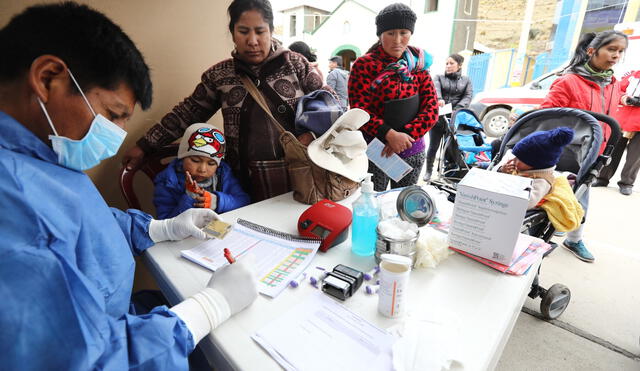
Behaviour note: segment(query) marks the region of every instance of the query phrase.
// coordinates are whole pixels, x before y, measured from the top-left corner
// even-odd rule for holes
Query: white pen
[[[311,285],[317,288],[318,288],[318,283],[324,278],[326,274],[326,270],[322,267],[316,266],[316,267],[309,270],[308,273],[310,280]]]
[[[365,289],[366,294],[372,295],[378,293],[378,292],[380,285],[367,285],[366,284]]]
[[[379,266],[375,266],[374,268],[364,274],[363,279],[364,277],[364,280],[368,281],[372,280],[375,275],[378,274],[380,269]]]
[[[290,281],[289,284],[292,288],[297,288],[300,284],[306,277],[306,272],[304,272],[301,274],[296,278]]]

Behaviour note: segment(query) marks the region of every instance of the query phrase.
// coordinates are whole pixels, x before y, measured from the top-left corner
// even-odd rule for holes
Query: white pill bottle
[[[379,278],[380,280],[378,311],[385,316],[393,318],[403,316],[406,309],[406,304],[412,261],[409,257],[392,254],[382,254],[381,257]]]

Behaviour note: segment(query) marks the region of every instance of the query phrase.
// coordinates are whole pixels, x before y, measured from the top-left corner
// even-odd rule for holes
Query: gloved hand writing
[[[228,318],[250,305],[257,298],[256,278],[244,259],[236,263],[219,268],[214,274],[206,288],[183,302],[171,308],[186,324],[193,336],[196,343]]]
[[[242,310],[253,302],[257,296],[257,291],[256,284],[257,279],[250,268],[251,264],[246,262],[246,258],[233,264],[228,265],[221,268],[216,271],[209,282],[207,287],[216,291],[223,295],[229,306],[231,316]]]
[[[149,236],[154,242],[158,242],[168,240],[181,240],[190,237],[194,237],[200,239],[207,239],[207,235],[200,229],[214,219],[223,220],[220,216],[210,209],[196,209],[187,210],[173,218],[162,220],[152,220],[149,225]]]

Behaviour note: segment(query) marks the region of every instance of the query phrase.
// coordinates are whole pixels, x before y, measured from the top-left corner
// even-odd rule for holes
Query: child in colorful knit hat
[[[528,209],[533,209],[538,205],[545,195],[549,193],[555,180],[554,170],[559,160],[565,146],[573,140],[574,132],[569,128],[565,127],[561,127],[552,130],[535,132],[530,134],[521,140],[509,151],[504,155],[497,167],[497,171],[528,177],[533,179],[533,187],[530,196]]]
[[[156,207],[157,217],[161,219],[173,217],[192,207],[209,208],[218,213],[223,213],[249,204],[250,200],[249,195],[243,190],[238,181],[232,173],[230,166],[223,162],[226,145],[225,137],[222,132],[209,124],[193,124],[187,128],[180,142],[178,151],[177,158],[170,163],[167,168],[157,175],[154,181],[155,187],[153,200]]]

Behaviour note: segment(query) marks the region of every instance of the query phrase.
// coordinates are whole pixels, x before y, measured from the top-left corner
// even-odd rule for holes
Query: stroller
[[[447,120],[447,124],[445,130],[445,138],[440,149],[440,158],[442,159],[439,164],[438,171],[441,181],[457,183],[468,172],[471,167],[487,168],[491,162],[491,145],[487,143],[482,124],[473,111],[466,109],[459,109],[453,113],[451,119]]]
[[[535,131],[550,130],[562,126],[572,128],[575,134],[572,142],[565,147],[556,168],[557,171],[575,173],[575,181],[572,187],[577,199],[582,203],[590,186],[595,180],[601,169],[610,162],[610,156],[615,145],[621,137],[620,127],[615,119],[603,114],[569,108],[550,108],[530,111],[522,115],[504,137],[499,150],[495,155],[488,169],[490,170],[499,163],[505,153],[524,137]],[[561,284],[554,284],[547,290],[539,285],[539,268],[528,295],[533,299],[542,297],[540,307],[543,317],[547,319],[554,319],[560,316],[569,304],[571,294],[569,289]],[[553,235],[555,230],[543,209],[536,209],[527,211],[522,227],[521,232],[537,237],[548,243]],[[601,125],[599,121],[611,127],[611,135],[607,141],[603,154],[599,154],[599,150],[604,139]],[[455,187],[447,186],[443,183],[433,185],[449,193],[449,199],[453,201],[455,197]],[[550,254],[556,246],[551,242],[552,248],[545,255]]]

